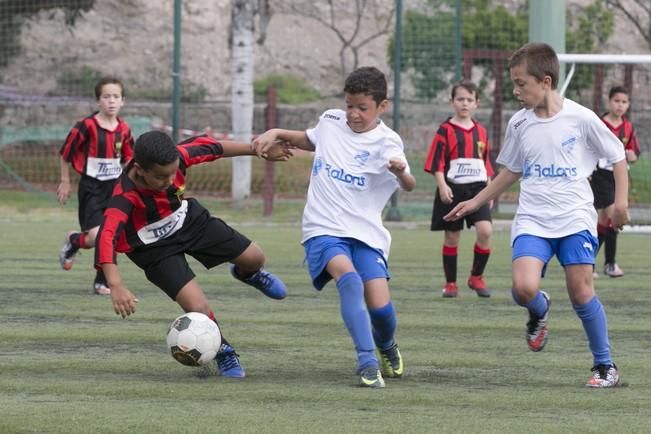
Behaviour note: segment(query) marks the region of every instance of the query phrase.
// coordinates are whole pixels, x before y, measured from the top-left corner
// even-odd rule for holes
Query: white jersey
[[[306,131],[307,137],[315,147],[314,157],[306,204],[303,215],[302,228],[303,232],[302,243],[313,237],[323,235],[354,238],[382,251],[388,259],[391,240],[390,232],[382,225],[382,211],[393,192],[399,187],[398,178],[386,167],[391,158],[397,157],[407,162],[402,141],[399,135],[380,121],[377,126],[368,132],[356,133],[348,126],[345,111],[333,109],[322,114],[316,127]]]
[[[503,146],[496,161],[514,173],[521,173],[519,203],[512,226],[511,242],[520,234],[528,234],[549,238],[559,238],[586,230],[596,236],[597,216],[593,203],[593,194],[587,178],[591,175],[599,158],[603,158],[610,164],[623,160],[625,156],[621,142],[592,111],[566,98],[559,113],[549,118],[538,118],[531,109],[522,109],[509,120]]]

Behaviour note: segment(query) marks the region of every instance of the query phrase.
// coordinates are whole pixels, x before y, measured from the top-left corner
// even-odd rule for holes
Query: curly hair
[[[349,74],[345,81],[344,87],[343,91],[348,94],[363,94],[372,96],[375,102],[378,104],[387,99],[387,83],[385,75],[381,71],[374,67],[360,67]]]

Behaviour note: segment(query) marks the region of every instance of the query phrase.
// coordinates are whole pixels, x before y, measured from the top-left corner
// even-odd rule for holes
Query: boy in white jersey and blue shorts
[[[512,225],[512,295],[515,302],[529,310],[526,338],[530,350],[536,352],[543,350],[547,340],[547,324],[550,302],[548,293],[538,290],[549,260],[555,254],[565,271],[568,295],[586,333],[593,358],[592,375],[585,386],[599,388],[613,387],[619,383],[619,373],[611,357],[606,314],[593,286],[594,252],[598,246],[596,229],[597,217],[588,178],[600,157],[612,164],[616,187],[613,223],[618,229],[628,222],[628,177],[624,151],[618,139],[592,111],[560,95],[557,91],[559,63],[554,49],[545,43],[529,43],[517,50],[509,60],[510,75],[514,85],[514,94],[524,107],[509,120],[504,144],[496,161],[504,167],[494,180],[473,199],[458,204],[445,218],[451,220],[459,219],[500,194],[516,181],[520,180],[519,204]]]
[[[391,195],[398,187],[410,192],[415,186],[415,178],[411,175],[400,136],[378,119],[388,106],[386,77],[375,67],[363,67],[354,71],[347,77],[344,87],[346,110],[331,109],[322,114],[316,127],[303,131],[271,129],[260,136],[252,143],[262,157],[276,141],[284,141],[288,146],[314,152],[314,159],[308,195],[302,222],[302,240],[311,279],[315,288],[321,290],[329,280],[334,279],[340,296],[340,312],[357,351],[357,372],[360,377],[360,385],[366,387],[385,387],[384,377],[401,377],[403,373],[403,361],[394,338],[397,320],[388,285],[389,274],[387,261],[392,237],[382,223],[382,211]],[[379,351],[381,367],[375,354],[376,346]]]

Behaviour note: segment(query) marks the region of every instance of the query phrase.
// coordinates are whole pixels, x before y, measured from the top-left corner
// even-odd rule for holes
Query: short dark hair
[[[344,92],[348,94],[363,94],[372,96],[376,103],[378,104],[387,99],[387,83],[385,75],[378,69],[374,67],[360,67],[349,74],[345,81],[344,88]]]
[[[122,96],[124,99],[125,93],[124,86],[120,79],[113,76],[105,76],[100,79],[95,86],[95,92],[96,100],[99,100],[102,93],[103,87],[108,84],[114,84],[118,85],[121,89]]]
[[[624,94],[630,97],[630,94],[628,90],[623,86],[621,86],[617,85],[619,86],[614,86],[610,89],[608,99],[612,99],[615,94],[620,94],[618,93]]]
[[[459,88],[463,88],[469,92],[474,95],[477,100],[479,95],[478,90],[478,86],[473,82],[469,80],[463,80],[453,85],[451,92],[451,98],[454,99],[456,94],[456,92]]]
[[[134,150],[134,158],[136,163],[144,170],[148,170],[155,164],[163,166],[170,164],[176,161],[179,157],[177,149],[172,139],[165,133],[157,130],[153,130],[140,135],[135,143]]]
[[[560,67],[558,58],[554,49],[549,45],[545,43],[528,43],[516,50],[509,59],[509,69],[526,63],[527,73],[535,77],[542,82],[545,76],[550,76],[552,80],[552,89],[556,89],[558,84]]]

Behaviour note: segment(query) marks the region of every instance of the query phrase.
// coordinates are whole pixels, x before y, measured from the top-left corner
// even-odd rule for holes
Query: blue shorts
[[[520,235],[514,240],[512,250],[512,260],[525,256],[538,258],[545,263],[542,274],[544,276],[547,265],[553,255],[556,255],[561,265],[564,267],[568,265],[585,264],[595,265],[595,253],[599,244],[597,238],[592,235],[589,231],[585,230],[578,233],[559,238],[545,238],[527,234]]]
[[[311,238],[304,243],[305,257],[308,265],[308,269],[313,285],[317,290],[321,290],[332,277],[326,270],[327,265],[332,258],[338,255],[344,255],[350,259],[355,269],[360,275],[363,282],[377,278],[390,278],[387,262],[381,250],[375,249],[360,241],[352,238],[343,238],[325,235]]]

